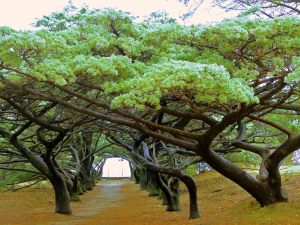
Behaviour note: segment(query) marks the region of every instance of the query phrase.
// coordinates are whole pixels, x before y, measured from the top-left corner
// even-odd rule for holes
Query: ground
[[[300,173],[286,176],[284,176],[284,185],[288,190],[290,199],[288,203],[284,203],[262,208],[244,191],[236,185],[214,172],[207,172],[195,177],[198,186],[199,200],[199,205],[201,209],[201,218],[196,220],[188,221],[188,192],[184,189],[182,195],[182,211],[178,212],[165,212],[165,206],[161,206],[161,201],[154,197],[148,197],[147,191],[140,191],[139,186],[128,181],[100,182],[93,191],[81,196],[81,202],[76,203],[72,203],[73,214],[70,216],[54,214],[53,192],[48,188],[33,188],[22,190],[15,192],[6,192],[0,194],[0,225],[183,225],[187,224],[196,225],[230,225],[237,224],[241,225],[245,224],[258,225],[300,225]]]

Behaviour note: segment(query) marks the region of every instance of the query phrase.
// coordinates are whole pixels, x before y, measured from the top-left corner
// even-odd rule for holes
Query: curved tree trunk
[[[67,187],[70,197],[70,201],[72,201],[76,202],[80,201],[78,190],[77,181],[78,183],[78,176],[76,173],[74,177],[73,176],[73,181],[72,178],[71,178],[69,173],[68,175],[65,171],[59,164],[55,159],[52,159],[53,162],[55,167],[58,168],[57,171],[58,172],[62,175],[66,183]]]
[[[188,188],[190,201],[190,219],[193,219],[200,218],[200,215],[197,202],[197,187],[195,182],[192,177],[188,176],[189,175],[185,175],[180,178],[180,179],[186,186]]]
[[[264,182],[261,182],[251,175],[228,160],[222,157],[213,151],[209,149],[204,152],[202,148],[200,153],[204,160],[214,169],[224,176],[228,178],[240,186],[256,199],[262,206],[269,205],[283,200],[282,197],[277,198],[279,197],[275,194],[282,191],[277,186],[274,190],[274,187],[270,186],[268,179]],[[280,174],[270,183],[274,182],[279,178],[280,180]]]
[[[16,138],[12,138],[11,140],[10,138],[10,143],[14,145],[29,161],[32,165],[36,168],[44,175],[48,178],[52,185],[55,193],[55,201],[56,205],[55,212],[65,214],[71,214],[70,201],[70,196],[67,187],[66,182],[62,174],[60,174],[57,170],[54,165],[55,163],[49,158],[51,157],[43,157],[43,162],[40,157],[35,156],[33,152],[24,145]],[[51,150],[48,149],[50,152]],[[50,146],[53,147],[55,146]]]
[[[156,173],[156,177],[158,184],[160,188],[163,193],[163,197],[164,197],[163,201],[163,205],[167,205],[166,211],[178,211],[178,204],[177,206],[174,200],[174,197],[172,192],[165,182],[164,183],[163,179],[159,173]],[[177,200],[177,204],[179,203]]]
[[[66,183],[63,179],[62,177],[57,177],[52,181],[51,181],[55,194],[55,202],[56,206],[55,211],[56,213],[65,214],[71,214],[72,212],[70,206],[70,196],[67,187]]]
[[[44,157],[44,160],[52,174],[50,181],[53,187],[55,194],[55,200],[56,206],[55,211],[56,213],[67,214],[71,214],[72,212],[70,206],[70,195],[68,189],[66,180],[64,175],[56,169],[54,160],[48,157]]]
[[[260,154],[261,160],[260,166],[259,173],[256,177],[258,180],[262,181],[262,182],[266,180],[268,176],[268,172],[266,168],[265,163],[268,158],[274,151],[274,150],[269,149],[271,150],[265,151],[264,151]]]

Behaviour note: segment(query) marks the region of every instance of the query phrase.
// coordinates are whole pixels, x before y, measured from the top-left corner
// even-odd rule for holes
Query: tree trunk
[[[160,190],[160,192],[158,198],[160,200],[162,200],[162,205],[167,205],[167,200],[165,195],[163,191]]]
[[[65,178],[64,175],[59,172],[54,165],[55,165],[53,159],[47,158],[46,157],[45,162],[48,166],[50,171],[52,172],[52,176],[50,180],[52,184],[55,194],[55,198],[56,206],[55,211],[56,213],[65,214],[71,214],[72,212],[70,206],[70,195],[67,187],[67,183]]]
[[[70,206],[70,196],[66,186],[60,182],[56,182],[52,184],[53,186],[54,191],[55,195],[55,211],[56,213],[65,214],[71,214],[72,212]]]
[[[80,184],[82,192],[85,193],[87,191],[86,188],[85,181],[82,176],[80,172],[81,177],[81,181]]]
[[[78,177],[77,175],[73,178],[73,182],[71,179],[71,182],[67,182],[67,185],[70,196],[71,201],[77,202],[80,201],[79,195],[78,184]]]
[[[82,158],[82,163],[81,170],[82,176],[84,180],[84,184],[85,184],[87,190],[91,191],[93,188],[95,184],[94,178],[92,170],[93,170],[93,166],[94,156],[92,153],[92,146],[91,148],[93,136],[93,132],[82,132],[82,140],[84,144],[84,155],[80,156],[85,158],[83,160]]]
[[[141,190],[145,190],[147,189],[148,181],[148,173],[146,168],[142,167],[140,170],[140,186]]]
[[[73,180],[71,179],[69,173],[68,175],[55,159],[52,159],[52,160],[54,163],[55,167],[57,167],[57,172],[59,172],[63,178],[66,183],[67,188],[70,196],[70,200],[76,202],[80,201],[78,192],[77,183],[78,177],[76,174],[73,179]]]
[[[83,188],[82,190],[82,185],[80,179],[78,179],[77,187],[78,185],[77,189],[78,187],[78,191],[79,195],[83,195],[84,193]]]
[[[140,169],[136,168],[133,172],[134,178],[136,184],[140,184]]]
[[[180,187],[179,183],[180,184],[178,179],[176,178],[171,178],[172,180],[170,183],[170,189],[172,193],[172,196],[174,204],[175,210],[173,211],[179,211],[181,210],[180,199]]]
[[[54,158],[52,158],[48,151],[47,153],[49,154],[42,156],[44,161],[48,167],[50,172],[51,172],[51,177],[50,175],[49,179],[53,187],[55,194],[55,200],[56,206],[55,211],[56,213],[65,214],[71,214],[72,212],[70,206],[70,195],[67,187],[67,183],[64,174],[61,173],[55,165],[57,165],[57,163]]]
[[[155,176],[154,172],[148,171],[149,178],[148,180],[147,189],[149,193],[150,198],[152,196],[159,196],[159,187],[156,177],[155,179],[156,174]]]
[[[178,205],[179,201],[178,200],[175,204],[174,197],[174,196],[171,190],[167,185],[168,182],[167,181],[165,182],[162,180],[164,179],[158,172],[156,177],[158,184],[160,188],[163,193],[163,197],[164,196],[162,204],[165,205],[167,205],[166,211],[178,211]]]
[[[85,185],[85,190],[91,191],[93,188],[95,184],[93,175],[89,172],[87,172],[82,166],[81,173],[82,177],[84,185]]]
[[[269,184],[275,181],[275,178],[271,182],[267,179],[265,182],[261,182],[250,174],[245,171],[232,163],[228,160],[219,155],[213,151],[208,149],[208,150],[201,149],[200,154],[207,163],[214,169],[221,174],[234,182],[240,186],[256,199],[262,206],[269,205],[277,202],[282,201],[281,197],[278,198],[278,193],[283,193],[280,188],[274,188]],[[276,179],[280,178],[280,173]],[[266,166],[267,170],[269,168]]]
[[[190,219],[193,219],[200,218],[200,215],[197,202],[197,187],[195,182],[192,177],[191,177],[187,175],[183,175],[185,176],[181,177],[181,181],[185,184],[188,189],[189,193],[190,203]]]
[[[134,174],[134,167],[131,162],[129,162],[130,176],[130,180],[133,181],[135,180],[134,176],[133,172]]]
[[[103,173],[103,169],[106,162],[106,159],[104,159],[100,164],[98,170],[98,174],[100,181],[102,179]]]
[[[257,175],[257,179],[258,179],[263,182],[266,181],[266,180],[268,176],[268,172],[265,166],[265,162],[268,158],[274,151],[275,150],[268,150],[270,151],[262,152],[260,156],[261,156],[261,161],[260,165],[259,174]]]

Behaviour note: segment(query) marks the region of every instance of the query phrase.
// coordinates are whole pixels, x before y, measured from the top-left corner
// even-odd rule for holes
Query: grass
[[[283,176],[283,186],[288,189],[289,197],[289,202],[277,204],[262,208],[259,205],[251,196],[238,186],[215,172],[206,172],[194,177],[198,187],[199,203],[201,211],[201,218],[196,220],[189,221],[188,216],[189,202],[187,189],[182,186],[183,191],[181,197],[182,207],[182,211],[178,212],[165,212],[165,206],[161,206],[161,201],[154,197],[148,197],[148,192],[139,190],[139,186],[127,181],[100,181],[101,186],[96,186],[93,192],[88,192],[83,196],[81,196],[81,202],[72,203],[73,215],[69,216],[54,214],[54,199],[53,192],[49,187],[37,188],[33,187],[15,192],[6,192],[0,194],[0,225],[57,225],[61,224],[68,225],[140,225],[236,225],[300,225],[300,173],[292,173]]]

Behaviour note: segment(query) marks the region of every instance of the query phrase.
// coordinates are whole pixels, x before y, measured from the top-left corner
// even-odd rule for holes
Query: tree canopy
[[[0,135],[14,147],[6,151],[20,153],[27,160],[51,182],[58,198],[68,199],[67,191],[73,194],[79,180],[87,183],[85,187],[91,189],[93,185],[92,174],[95,157],[108,142],[119,147],[115,149],[109,148],[98,155],[98,165],[102,165],[107,156],[115,155],[127,158],[138,171],[136,177],[147,177],[150,185],[161,189],[169,201],[168,210],[178,211],[178,179],[188,187],[190,195],[190,219],[199,217],[197,205],[196,186],[192,178],[184,173],[185,167],[202,160],[206,162],[217,171],[242,187],[263,206],[288,200],[281,186],[279,167],[282,160],[300,148],[299,114],[300,110],[300,72],[299,67],[300,17],[284,17],[272,19],[240,17],[207,26],[197,25],[187,26],[181,25],[163,15],[154,14],[142,22],[136,22],[130,14],[110,9],[101,10],[75,9],[46,16],[35,24],[39,29],[32,31],[15,31],[7,27],[0,27],[0,96],[5,113],[1,118]],[[225,154],[242,150],[255,154],[261,159],[261,176],[255,177],[231,161]],[[69,206],[57,201],[57,212],[70,213]],[[67,168],[67,164],[59,156],[73,161],[74,173]],[[166,181],[165,175],[172,177],[172,181]],[[99,135],[104,137],[98,146]]]

